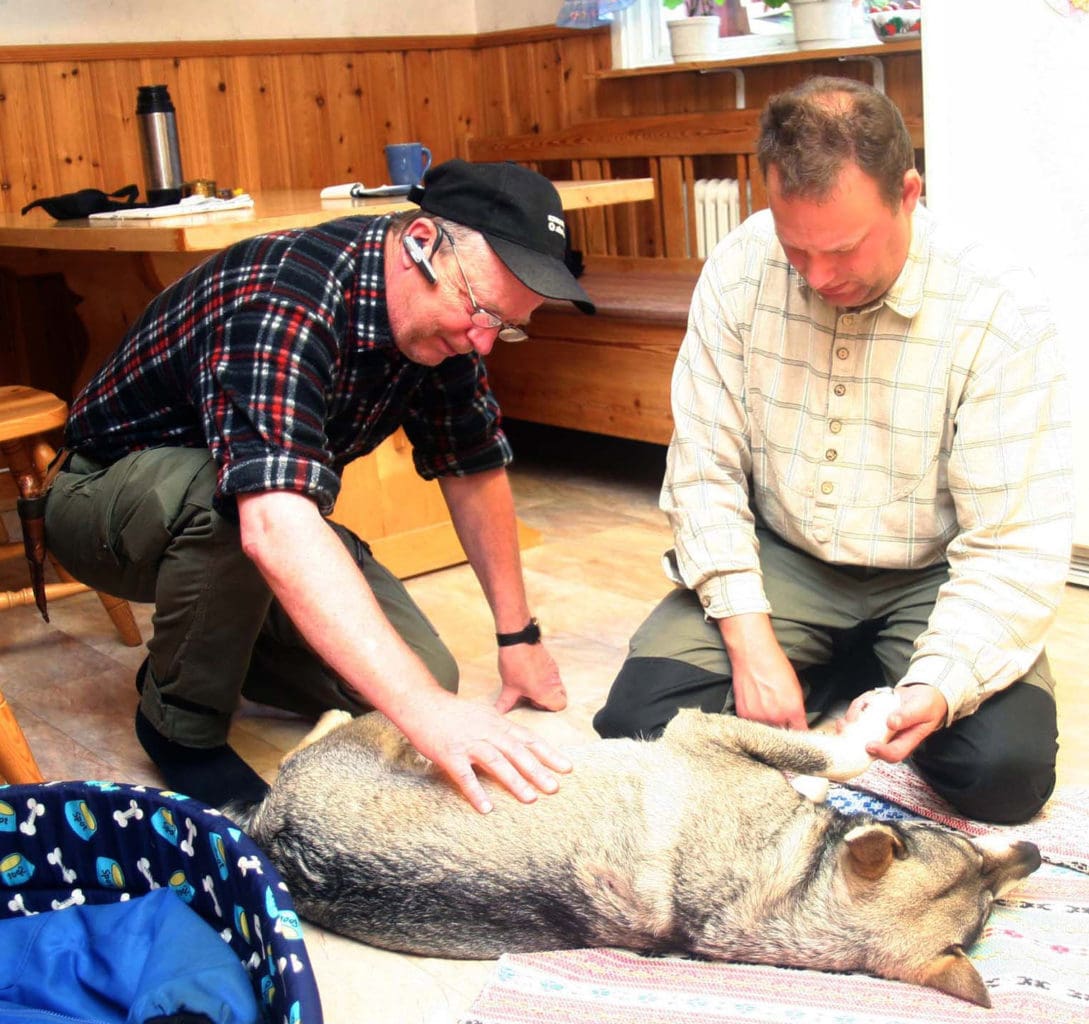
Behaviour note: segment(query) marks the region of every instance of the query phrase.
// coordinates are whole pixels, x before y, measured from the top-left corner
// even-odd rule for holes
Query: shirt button
[[[710,597],[704,597],[700,599],[703,607],[708,608],[711,603]]]
[[[845,326],[850,327],[854,325],[857,319],[854,314],[847,314],[842,317],[842,322]]]
[[[832,420],[829,424],[829,428],[832,433],[837,434],[841,431],[842,427],[841,421],[836,420]]]
[[[846,360],[849,355],[849,351],[846,347],[842,347],[836,350],[837,357],[841,360]]]
[[[830,482],[825,482],[821,484],[821,492],[825,495],[829,495],[833,493],[834,489],[834,485]]]
[[[825,454],[826,461],[835,461],[838,456],[838,452],[834,449],[828,449]]]
[[[842,397],[846,394],[846,389],[845,385],[841,384],[837,384],[834,388],[834,394],[838,397]]]

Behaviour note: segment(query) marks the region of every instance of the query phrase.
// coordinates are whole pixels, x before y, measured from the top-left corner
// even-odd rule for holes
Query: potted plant
[[[725,0],[662,0],[664,6],[671,10],[684,6],[686,16],[668,22],[672,55],[675,62],[714,60],[718,55],[718,43],[720,24],[719,16],[714,13],[714,8],[722,6]]]
[[[823,48],[845,43],[851,39],[851,8],[855,0],[762,0],[766,9],[779,9],[789,2],[793,18],[796,46],[801,50]]]

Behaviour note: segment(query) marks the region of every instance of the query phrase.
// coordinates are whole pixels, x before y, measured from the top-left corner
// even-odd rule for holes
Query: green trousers
[[[46,532],[51,552],[78,580],[134,602],[154,603],[153,628],[141,701],[142,712],[165,737],[189,746],[210,747],[223,743],[240,696],[314,717],[330,707],[357,713],[369,709],[310,649],[242,549],[238,522],[213,507],[217,469],[205,449],[159,448],[134,453],[105,468],[76,454],[54,482],[46,508]],[[352,554],[389,621],[445,688],[456,692],[459,674],[454,659],[401,582],[373,558],[367,545],[344,527],[329,523]]]
[[[906,673],[916,639],[925,629],[939,590],[949,577],[946,565],[903,571],[830,565],[799,551],[766,529],[758,529],[761,568],[776,639],[798,673],[810,720],[875,686],[895,685]],[[1039,810],[1054,788],[1057,747],[1055,684],[1043,653],[1024,678],[986,700],[975,712],[932,734],[914,751],[913,764],[940,794],[969,817],[1005,823],[1025,820]],[[717,623],[707,620],[695,592],[678,588],[668,594],[631,637],[629,654],[593,722],[601,736],[657,736],[680,707],[697,707],[708,712],[733,713],[732,671]]]

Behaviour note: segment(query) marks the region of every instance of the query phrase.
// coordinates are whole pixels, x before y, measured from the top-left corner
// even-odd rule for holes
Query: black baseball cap
[[[505,266],[529,289],[548,298],[568,300],[585,313],[595,313],[595,306],[563,261],[566,249],[566,224],[559,194],[548,178],[512,162],[474,164],[455,158],[437,165],[426,173],[421,184],[413,186],[407,197],[428,213],[454,221],[480,232]]]

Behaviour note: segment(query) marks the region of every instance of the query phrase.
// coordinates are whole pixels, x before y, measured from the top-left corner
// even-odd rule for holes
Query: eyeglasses
[[[497,314],[479,305],[476,300],[471,286],[460,259],[453,237],[447,232],[443,230],[442,235],[449,243],[463,281],[472,309],[470,317],[472,324],[480,328],[492,330],[498,329],[498,340],[510,343],[518,343],[528,340],[528,335],[521,327],[505,321]]]

